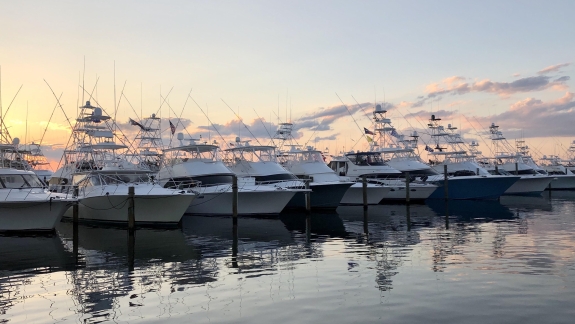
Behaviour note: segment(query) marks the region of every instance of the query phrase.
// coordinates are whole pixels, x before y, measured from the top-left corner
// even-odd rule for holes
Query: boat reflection
[[[74,255],[66,250],[60,238],[55,234],[48,235],[18,236],[4,235],[0,236],[0,314],[6,314],[8,310],[18,304],[25,302],[25,286],[30,285],[34,277],[41,274],[46,275],[61,271],[72,271],[83,265],[77,264]],[[0,318],[0,323],[4,323],[4,319]]]
[[[218,266],[209,259],[204,260],[196,248],[188,243],[181,229],[163,230],[141,228],[130,238],[127,229],[78,225],[78,251],[83,257],[86,267],[66,274],[71,287],[70,292],[77,306],[77,312],[91,318],[90,322],[106,321],[117,317],[119,298],[130,296],[130,306],[144,306],[142,295],[151,292],[169,289],[175,285],[196,285],[216,281]],[[73,223],[59,223],[57,231],[68,244],[73,244]]]

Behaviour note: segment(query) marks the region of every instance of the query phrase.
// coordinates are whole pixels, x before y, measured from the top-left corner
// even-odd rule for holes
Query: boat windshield
[[[385,165],[384,161],[379,153],[357,153],[359,154],[355,154],[347,155],[347,156],[350,160],[352,162],[357,165],[362,166],[380,166]]]
[[[0,175],[0,188],[18,189],[19,188],[41,188],[45,186],[42,183],[37,177],[36,175],[28,174],[15,174],[13,175]]]

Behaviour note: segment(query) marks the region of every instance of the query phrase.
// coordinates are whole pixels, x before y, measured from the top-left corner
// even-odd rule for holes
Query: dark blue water
[[[435,202],[425,205],[388,205],[371,207],[365,216],[361,207],[340,207],[337,214],[314,214],[309,218],[302,214],[285,214],[278,218],[240,218],[237,233],[233,231],[231,218],[185,216],[181,229],[169,230],[139,229],[131,245],[126,230],[80,225],[75,254],[72,223],[60,223],[56,235],[31,237],[0,236],[0,323],[96,323],[101,322],[192,323],[367,323],[372,322],[407,323],[573,323],[575,315],[575,192],[561,192],[538,198],[502,198],[500,202]]]

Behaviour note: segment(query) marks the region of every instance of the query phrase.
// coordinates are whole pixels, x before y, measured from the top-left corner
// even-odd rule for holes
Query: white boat
[[[76,201],[76,199],[66,195],[47,191],[44,185],[33,172],[6,168],[0,168],[0,231],[52,231],[70,205]]]
[[[549,175],[554,177],[555,179],[551,184],[549,189],[554,190],[575,190],[575,174],[565,166],[562,164],[562,160],[557,156],[546,156],[545,154],[541,160],[541,168]]]
[[[457,132],[457,128],[448,123],[447,129],[438,123],[442,120],[432,115],[428,125],[431,132],[431,137],[436,147],[425,146],[430,157],[430,163],[435,170],[439,173],[443,173],[446,165],[448,175],[456,181],[448,183],[450,199],[497,199],[502,195],[515,183],[521,178],[519,176],[497,175],[493,175],[481,165],[477,162],[476,157],[481,152],[469,150],[460,134]],[[443,184],[444,175],[435,176],[429,177],[428,181],[432,181],[438,184]],[[430,198],[444,198],[443,188],[439,188]]]
[[[549,185],[554,179],[553,177],[539,173],[524,161],[524,156],[528,156],[527,147],[522,140],[516,142],[515,148],[509,143],[503,135],[498,126],[492,123],[489,129],[495,155],[492,159],[486,159],[483,165],[491,174],[512,175],[520,176],[520,179],[504,192],[507,195],[540,195]],[[477,142],[473,141],[469,147],[473,148],[477,146]]]
[[[399,179],[389,179],[384,182],[392,187],[390,193],[384,197],[384,200],[406,200],[405,183],[408,173],[410,184],[410,200],[425,200],[438,189],[436,185],[424,181],[430,176],[439,174],[423,162],[417,153],[419,136],[415,130],[407,137],[399,133],[391,123],[391,119],[386,116],[387,112],[380,104],[377,104],[373,113],[374,127],[373,138],[366,136],[370,145],[370,151],[379,152],[382,156],[385,163],[402,173]]]
[[[325,164],[325,158],[321,152],[310,146],[302,150],[301,145],[296,143],[292,135],[293,123],[281,123],[273,139],[280,140],[279,144],[282,149],[278,155],[278,159],[281,165],[287,170],[299,178],[309,180],[309,186],[312,191],[310,196],[311,202],[311,208],[318,209],[336,209],[341,202],[344,196],[354,182],[342,180],[336,173]],[[303,193],[297,193],[289,203],[287,207],[298,208],[305,208],[307,204]]]
[[[378,204],[391,192],[392,187],[384,184],[384,179],[388,177],[396,177],[402,173],[386,165],[382,159],[380,154],[375,152],[352,152],[343,155],[332,157],[328,166],[340,176],[356,182],[356,184],[352,185],[342,200],[341,204],[362,204],[363,200],[363,189],[362,176],[366,176],[368,180],[367,188],[368,204]]]
[[[190,139],[188,144],[183,144],[184,136],[180,132],[177,137],[181,145],[164,150],[168,157],[165,164],[158,173],[158,178],[162,186],[169,187],[190,189],[197,192],[198,196],[187,208],[186,213],[201,215],[232,215],[233,192],[232,185],[234,173],[227,168],[219,158],[219,147],[215,144],[197,143],[195,139]],[[283,187],[256,184],[254,178],[238,178],[238,215],[279,214],[297,192]]]
[[[101,108],[92,106],[88,100],[81,110],[72,134],[74,141],[64,152],[64,165],[53,174],[50,184],[54,191],[69,188],[61,184],[71,184],[79,187],[79,219],[83,221],[124,223],[128,221],[129,194],[129,187],[134,187],[134,211],[136,224],[160,224],[164,225],[177,224],[196,195],[190,191],[164,188],[154,179],[155,175],[149,168],[144,168],[142,163],[129,163],[126,158],[129,153],[127,145],[115,143],[115,125],[109,116],[104,115]],[[72,216],[69,211],[65,216]]]

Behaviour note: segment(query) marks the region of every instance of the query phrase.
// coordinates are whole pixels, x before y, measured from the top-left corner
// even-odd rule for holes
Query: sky
[[[575,52],[575,22],[572,18],[575,7],[574,1],[464,1],[122,1],[43,1],[0,2],[0,57],[3,117],[13,138],[41,141],[49,158],[56,161],[69,138],[70,127],[81,101],[90,99],[114,116],[128,136],[136,131],[127,121],[158,112],[164,119],[163,126],[181,116],[177,129],[195,136],[216,136],[202,109],[226,140],[250,136],[235,116],[236,112],[260,141],[267,141],[267,128],[287,120],[295,123],[299,139],[335,153],[342,150],[366,148],[361,129],[373,127],[369,118],[375,102],[384,103],[398,130],[405,132],[415,129],[425,132],[423,125],[432,113],[461,128],[464,138],[477,139],[491,122],[496,122],[509,140],[525,137],[537,154],[561,154],[575,138],[574,56]]]

